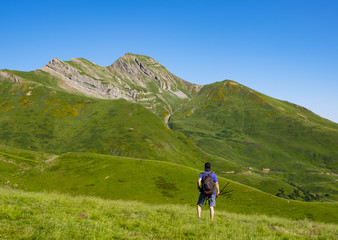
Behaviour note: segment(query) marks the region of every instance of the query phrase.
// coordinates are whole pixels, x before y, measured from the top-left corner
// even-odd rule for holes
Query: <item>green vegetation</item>
[[[338,171],[337,167],[338,153],[336,145],[338,141],[338,125],[322,118],[299,106],[271,98],[232,81],[224,81],[205,86],[187,105],[171,117],[170,125],[174,131],[180,131],[190,138],[197,146],[209,153],[235,162],[246,168],[252,168],[252,172],[260,175],[265,178],[258,179],[255,175],[242,175],[232,177],[237,181],[265,190],[264,186],[260,187],[262,180],[275,181],[275,189],[271,189],[267,192],[276,194],[282,186],[280,181],[284,181],[284,185],[289,182],[303,187],[327,200],[338,200],[338,188],[336,181]],[[263,167],[270,170],[266,173],[262,172]],[[291,192],[294,190],[291,184],[288,188]],[[217,170],[230,171],[234,169],[219,169]],[[324,196],[330,192],[330,199]],[[320,174],[321,180],[317,179]]]
[[[4,70],[23,79],[20,83],[0,79],[0,187],[42,193],[36,194],[0,190],[0,197],[5,210],[0,210],[0,238],[13,238],[18,235],[24,238],[80,238],[84,235],[101,238],[195,238],[199,236],[224,239],[231,237],[240,239],[261,236],[272,239],[280,238],[291,239],[314,237],[321,239],[335,239],[336,226],[308,222],[307,220],[330,223],[338,223],[337,214],[338,207],[337,160],[338,125],[316,115],[305,108],[269,97],[232,81],[219,82],[205,86],[198,92],[199,86],[182,81],[150,57],[132,54],[127,54],[120,58],[122,65],[103,67],[81,58],[62,63],[64,67],[74,67],[81,74],[124,91],[138,91],[136,104],[125,100],[103,100],[69,92],[61,87],[64,80],[41,70],[26,72]],[[206,161],[211,162],[222,187],[230,180],[231,194],[217,200],[218,215],[214,224],[209,226],[191,217],[197,198],[196,179]],[[123,204],[119,202],[48,194],[51,192],[80,196],[139,202],[126,202],[126,208],[116,209],[116,214],[103,210],[102,206]],[[206,226],[214,228],[212,233],[201,233]],[[150,207],[146,204],[160,204],[164,202],[172,205]],[[33,199],[38,199],[40,209],[33,204]],[[168,126],[162,121],[170,118]],[[55,224],[50,224],[55,214]],[[51,210],[48,214],[42,212],[47,209]],[[184,93],[188,98],[180,98]],[[276,216],[290,219],[277,219]],[[45,216],[48,220],[40,222]]]
[[[101,82],[102,83],[109,83],[113,85],[116,80],[114,75],[111,74],[105,67],[97,65],[83,58],[74,58],[69,61],[65,61],[65,64],[66,63],[78,70],[82,74],[87,76],[93,79],[95,79]]]
[[[183,204],[195,206],[199,193],[196,187],[196,182],[200,172],[199,170],[168,162],[102,155],[90,153],[68,153],[56,158],[47,156],[35,164],[23,165],[20,160],[13,158],[9,161],[0,161],[2,167],[8,174],[0,177],[0,185],[15,189],[40,192],[55,192],[77,195],[97,196],[107,199],[115,199],[134,200],[156,204],[162,203]],[[283,199],[231,181],[228,187],[233,191],[229,196],[217,198],[217,208],[233,212],[247,214],[261,214],[273,216],[280,216],[293,219],[309,219],[318,221],[338,223],[336,214],[338,207],[337,203],[321,203],[317,202],[309,203]],[[221,187],[228,183],[226,179],[219,177]]]
[[[180,163],[190,166],[196,166],[207,159],[231,167],[237,167],[234,163],[224,161],[219,158],[214,158],[200,150],[188,139],[180,133],[176,133],[166,127],[161,119],[138,104],[128,102],[124,100],[103,100],[86,97],[52,89],[30,82],[13,84],[5,81],[0,81],[0,143],[15,147],[37,151],[58,154],[75,151],[80,152],[92,152],[122,156],[128,156],[149,159],[154,159]]]
[[[236,174],[219,174],[219,175],[232,180],[236,182],[239,182],[245,185],[254,187],[255,188],[259,189],[267,193],[274,195],[278,192],[278,190],[283,188],[285,193],[287,194],[291,194],[293,192],[293,188],[290,184],[279,179],[273,178],[269,176],[262,174],[251,172],[251,174],[249,171],[240,173]],[[300,198],[299,198],[298,200],[304,200]]]
[[[25,72],[19,71],[8,71],[12,74],[18,76],[22,78],[28,82],[33,82],[44,85],[50,87],[60,90],[62,89],[58,86],[58,79],[55,77],[45,72],[40,70],[36,70],[36,71]]]
[[[0,239],[7,239],[141,239],[195,239],[199,238],[214,239],[317,239],[337,239],[337,225],[319,223],[306,220],[297,221],[281,218],[258,215],[249,216],[220,211],[216,211],[214,222],[210,222],[206,209],[202,213],[202,220],[196,218],[195,208],[187,206],[169,205],[151,205],[138,202],[105,200],[92,197],[71,197],[67,195],[39,193],[29,193],[0,189]]]

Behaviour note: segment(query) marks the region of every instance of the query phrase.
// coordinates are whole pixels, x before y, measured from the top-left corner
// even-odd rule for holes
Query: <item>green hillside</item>
[[[64,154],[59,157],[54,156],[28,152],[24,150],[16,150],[22,153],[16,156],[12,149],[7,149],[3,146],[0,161],[2,171],[7,173],[0,175],[0,186],[27,191],[44,192],[56,192],[77,195],[95,196],[107,199],[124,200],[134,200],[152,204],[167,203],[189,205],[195,208],[199,192],[196,186],[199,170],[174,163],[104,155],[89,153],[70,153]],[[232,181],[228,186],[228,190],[234,190],[230,195],[217,198],[217,209],[231,212],[247,214],[262,214],[272,216],[279,216],[294,219],[310,219],[316,221],[338,223],[337,213],[338,207],[337,203],[322,203],[318,202],[308,203],[283,199]],[[219,176],[220,187],[224,186],[229,181]]]
[[[323,197],[329,196],[337,201],[338,186],[336,180],[338,171],[337,167],[338,153],[337,145],[338,139],[338,125],[322,118],[302,107],[266,96],[232,81],[225,81],[204,86],[197,97],[193,98],[182,110],[175,113],[172,117],[170,123],[173,130],[182,132],[187,136],[198,146],[207,152],[236,162],[245,168],[252,168],[252,172],[264,177],[260,179],[256,176],[227,174],[229,178],[266,190],[264,186],[260,187],[265,180],[270,181],[278,179],[297,185],[305,186],[309,190],[319,194]],[[262,173],[263,168],[271,169],[268,173]],[[277,184],[277,188],[269,190],[276,192],[281,187]],[[221,169],[227,172],[234,169]]]
[[[36,71],[28,72],[0,70],[0,142],[4,149],[12,147],[58,155],[70,152],[97,153],[109,155],[131,157],[172,162],[199,169],[201,164],[207,161],[212,162],[214,171],[219,175],[283,198],[305,201],[338,201],[338,181],[337,160],[338,125],[323,118],[300,106],[272,98],[232,81],[218,82],[204,86],[189,83],[175,76],[158,62],[150,57],[127,53],[107,68],[81,58],[64,61],[55,58],[44,67]]]
[[[175,162],[191,166],[195,166],[207,160],[219,165],[229,166],[237,168],[235,164],[210,155],[203,152],[181,133],[176,133],[166,127],[160,118],[140,105],[123,100],[102,100],[68,93],[54,88],[50,88],[34,82],[11,83],[7,81],[0,81],[0,143],[10,146],[37,151],[58,154],[75,151],[80,152],[92,152],[122,156],[126,156]]]
[[[29,193],[0,189],[0,238],[5,239],[137,239],[197,239],[202,237],[208,239],[311,239],[337,239],[337,225],[320,223],[306,220],[297,221],[281,218],[258,215],[249,216],[220,211],[216,212],[214,222],[210,223],[207,214],[202,215],[202,221],[197,220],[194,208],[188,206],[148,204],[138,202],[105,200],[92,197],[71,197],[67,195],[39,193]]]

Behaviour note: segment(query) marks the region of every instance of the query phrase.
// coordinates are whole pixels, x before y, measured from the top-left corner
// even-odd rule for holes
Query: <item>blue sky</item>
[[[82,57],[101,65],[108,66],[126,52],[148,55],[154,58],[176,75],[190,82],[201,84],[207,84],[226,79],[231,79],[265,94],[282,100],[286,100],[303,106],[325,118],[338,123],[338,0],[245,0],[201,1],[197,0],[135,1],[130,0],[118,1],[62,1],[6,1],[0,0],[1,6],[0,22],[1,30],[0,44],[1,48],[0,61],[0,69],[11,69],[28,71],[37,69],[47,64],[50,59],[57,57],[63,60],[68,60],[74,57]]]

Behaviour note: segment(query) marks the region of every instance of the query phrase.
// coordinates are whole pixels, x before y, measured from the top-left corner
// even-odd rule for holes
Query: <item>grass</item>
[[[269,181],[275,181],[276,189],[270,189],[269,192],[276,191],[281,187],[280,181],[289,182],[306,187],[310,191],[320,194],[323,200],[337,200],[338,196],[335,188],[329,199],[324,196],[332,190],[332,175],[322,176],[321,183],[328,182],[327,187],[311,187],[317,184],[317,177],[313,175],[303,175],[307,172],[328,173],[338,173],[337,160],[338,125],[316,115],[308,110],[297,105],[271,98],[232,81],[223,81],[204,86],[197,96],[190,101],[187,105],[171,117],[170,124],[173,130],[182,132],[194,142],[199,147],[209,153],[235,162],[246,168],[252,168],[255,173],[263,176],[262,168],[268,168],[274,171],[284,172],[286,174],[268,174]],[[237,176],[236,181],[247,183],[264,190],[266,186],[260,184],[256,176]],[[230,171],[234,169],[226,169]]]
[[[265,176],[260,174],[254,173],[250,173],[252,174],[221,174],[221,176],[223,176],[228,179],[230,179],[234,181],[239,182],[245,185],[251,186],[255,188],[259,189],[267,193],[274,195],[276,194],[276,189],[280,189],[283,188],[286,193],[289,194],[292,192],[292,186],[289,184],[285,182],[278,179],[276,179],[266,175]]]
[[[13,84],[5,81],[0,81],[0,144],[36,151],[58,154],[69,152],[93,152],[112,155],[126,156],[175,162],[187,165],[194,166],[206,160],[211,161],[213,157],[203,152],[181,133],[176,133],[166,127],[161,119],[138,104],[128,102],[124,100],[103,100],[76,95],[53,89],[30,82]],[[234,163],[228,162],[216,157],[217,161],[222,161],[225,165],[236,167]]]
[[[10,73],[18,76],[24,79],[24,80],[33,82],[47,86],[60,90],[62,89],[58,86],[58,79],[55,77],[41,70],[37,70],[35,71],[26,72],[20,71],[9,71]]]
[[[195,169],[172,163],[150,160],[110,156],[88,153],[67,153],[51,161],[43,160],[38,164],[27,166],[14,158],[10,161],[0,161],[1,167],[6,174],[0,176],[0,186],[5,186],[14,189],[20,189],[26,191],[67,193],[75,196],[80,195],[95,196],[107,199],[121,199],[155,204],[164,203],[179,204],[195,206],[199,193],[196,188],[196,184],[200,171]],[[338,209],[338,203],[328,203],[312,202],[308,203],[283,199],[231,181],[228,188],[234,191],[229,196],[217,198],[217,208],[231,212],[246,214],[261,214],[273,216],[280,216],[292,219],[308,219],[325,222],[338,223],[338,219],[336,213]],[[229,180],[219,176],[220,187],[223,187]]]
[[[72,197],[68,195],[40,193],[32,193],[0,189],[0,239],[7,239],[198,239],[202,238],[211,239],[338,239],[338,225],[314,222],[306,220],[296,221],[282,218],[259,215],[245,215],[216,210],[215,218],[212,224],[209,219],[207,209],[203,208],[201,221],[197,219],[194,207],[183,205],[161,204],[149,204],[132,201],[114,201],[91,197]]]
[[[192,167],[197,168],[204,162],[211,161],[218,176],[226,176],[238,182],[249,185],[275,195],[283,188],[287,197],[299,186],[310,192],[320,195],[320,201],[338,201],[337,176],[319,173],[337,173],[338,152],[336,147],[338,129],[337,124],[330,122],[299,106],[269,97],[232,81],[220,82],[204,86],[197,95],[195,85],[187,83],[171,74],[162,66],[149,57],[127,53],[122,59],[131,64],[135,64],[135,57],[145,67],[152,70],[164,84],[167,74],[171,79],[173,89],[179,89],[188,95],[191,101],[179,99],[164,90],[159,96],[159,82],[142,74],[134,80],[125,72],[118,73],[83,59],[72,60],[63,64],[69,64],[88,76],[94,75],[101,81],[117,84],[117,77],[123,82],[140,91],[145,91],[144,96],[153,96],[153,100],[142,103],[148,110],[140,105],[121,100],[102,100],[68,93],[58,87],[58,79],[40,70],[29,72],[9,71],[25,80],[21,83],[12,83],[0,80],[0,144],[42,152],[61,154],[69,152],[87,152],[173,162]],[[173,130],[167,128],[163,123],[163,116],[167,116],[171,111],[168,104],[173,108],[170,125]],[[0,150],[0,156],[8,160],[17,156]],[[147,89],[136,85],[139,80],[149,82]],[[252,175],[237,174],[245,171],[252,167]],[[261,168],[271,168],[271,173],[263,173]],[[226,175],[221,172],[236,171],[235,175]],[[2,174],[8,175],[2,168]]]

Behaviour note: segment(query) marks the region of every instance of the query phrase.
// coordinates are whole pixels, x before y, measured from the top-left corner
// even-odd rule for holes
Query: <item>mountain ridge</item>
[[[121,68],[125,67],[123,71],[137,75],[143,74],[151,77],[155,80],[162,79],[167,79],[168,81],[173,77],[179,80],[189,93],[194,95],[200,92],[202,88],[206,87],[215,83],[222,82],[227,82],[231,85],[239,85],[244,86],[235,81],[227,79],[209,84],[203,85],[191,83],[180,78],[169,72],[166,67],[162,66],[159,62],[152,58],[147,56],[128,52],[120,57],[114,62],[107,66],[99,65],[84,58],[73,58],[68,61],[63,61],[56,57],[50,60],[46,65],[39,69],[30,72],[34,72],[40,70],[48,73],[67,81],[66,84],[58,82],[66,91],[81,93],[93,97],[107,99],[123,99],[140,103],[151,99],[143,96],[138,99],[137,96],[141,94],[149,95],[149,92],[139,92],[126,84],[122,85],[127,91],[122,91],[120,86],[110,85],[113,83],[104,81],[104,77],[98,75],[91,69],[86,64],[90,63],[100,68],[104,71],[113,73],[116,72],[121,75]],[[20,72],[6,69],[0,69],[0,78],[7,79],[16,82],[20,82],[24,80],[13,72]],[[157,67],[163,69],[170,74],[158,76],[153,71],[149,71],[145,64],[136,58],[148,59],[148,61]],[[161,90],[169,90],[172,85],[165,82],[158,83],[159,87],[159,91],[161,94]],[[179,90],[177,92],[171,91],[171,94],[174,94],[178,98],[184,99],[189,97],[183,92]],[[314,113],[312,111],[294,103],[289,103],[294,105],[298,108],[305,109],[318,116],[324,118]],[[113,78],[121,83],[120,76],[109,76],[110,80]],[[144,88],[148,87],[138,80],[138,85]],[[83,68],[89,72],[78,70]],[[132,64],[138,66],[139,68],[132,67]],[[60,68],[60,66],[64,67],[65,65],[66,70]],[[139,79],[144,80],[141,75]],[[129,74],[129,80],[131,77]],[[163,98],[159,98],[163,101]],[[331,120],[325,119],[331,122]],[[250,91],[252,94],[252,89]]]
[[[127,53],[119,58],[112,64],[106,67],[98,65],[83,58],[73,58],[69,61],[63,61],[55,57],[47,64],[39,70],[51,74],[58,80],[57,83],[64,90],[92,97],[106,99],[125,99],[133,102],[137,102],[159,115],[163,117],[166,122],[176,107],[196,94],[204,86],[190,83],[179,78],[171,73],[157,61],[151,58],[146,56]]]
[[[1,81],[0,114],[3,127],[0,133],[1,143],[23,148],[33,146],[37,149],[57,152],[72,151],[85,151],[116,155],[156,159],[182,161],[186,165],[196,164],[203,161],[203,155],[208,159],[216,158],[215,170],[227,177],[274,194],[282,187],[290,197],[295,186],[304,186],[316,193],[329,196],[331,200],[338,199],[338,188],[336,181],[337,167],[337,152],[336,148],[338,125],[317,115],[298,105],[270,97],[231,80],[227,80],[202,86],[186,82],[172,74],[158,62],[150,57],[128,53],[122,56],[112,64],[106,67],[98,65],[83,58],[73,58],[69,61],[64,61],[54,58],[43,68],[30,72],[0,70],[0,79],[9,81]],[[159,118],[175,136],[169,136],[156,120]],[[250,174],[237,175],[249,167]],[[130,111],[118,108],[122,106],[138,110]],[[275,182],[275,187],[268,186],[267,182]],[[272,170],[268,173],[263,172],[262,168]],[[305,172],[318,173],[304,176]],[[56,129],[62,129],[66,133],[59,133]],[[319,175],[322,171],[331,175]],[[135,103],[145,108],[136,108]],[[115,100],[121,97],[127,101]],[[17,120],[17,116],[21,116],[21,122]],[[153,117],[147,111],[158,116]],[[200,160],[192,160],[192,156]],[[226,172],[236,172],[231,175]]]

